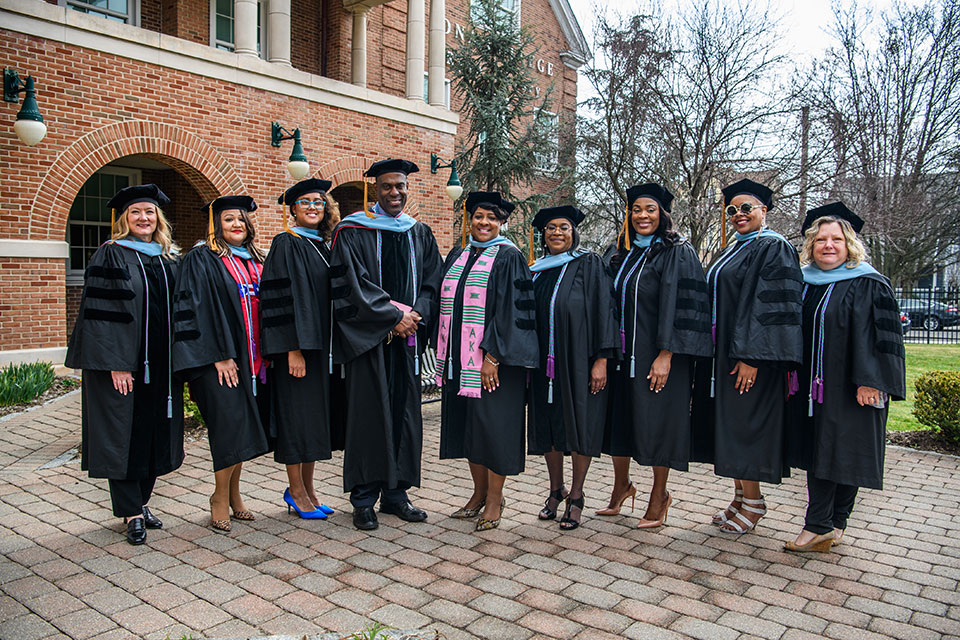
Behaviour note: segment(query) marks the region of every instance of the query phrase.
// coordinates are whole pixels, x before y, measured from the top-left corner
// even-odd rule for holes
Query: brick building
[[[3,103],[0,131],[0,362],[46,360],[61,363],[81,291],[83,268],[90,254],[109,234],[109,214],[104,203],[119,187],[154,181],[174,200],[167,213],[180,246],[188,249],[205,231],[202,203],[222,194],[248,193],[262,206],[255,216],[261,247],[282,228],[281,212],[275,197],[293,182],[286,169],[292,143],[271,147],[271,122],[300,129],[311,175],[331,180],[345,214],[360,208],[363,169],[374,159],[390,156],[413,159],[423,170],[411,177],[410,205],[433,229],[444,252],[454,243],[452,206],[444,191],[448,170],[430,175],[430,153],[451,159],[459,130],[466,130],[450,100],[450,81],[445,76],[445,48],[456,47],[462,36],[471,0],[0,0],[0,59],[4,67],[35,78],[39,107],[47,126],[46,137],[34,147],[23,145],[12,130],[20,104]],[[588,57],[585,40],[566,0],[502,0],[503,6],[534,30],[540,50],[530,59],[541,91],[552,85],[557,122],[571,121],[575,114],[577,69]]]

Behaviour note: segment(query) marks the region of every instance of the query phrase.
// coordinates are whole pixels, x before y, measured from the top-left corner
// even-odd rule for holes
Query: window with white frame
[[[536,153],[537,167],[541,172],[552,172],[557,168],[559,156],[559,119],[556,113],[544,111],[541,116],[542,121],[548,129],[548,134],[549,142],[545,148],[538,149]]]
[[[235,50],[235,23],[234,0],[210,0],[210,38],[211,46],[231,52]],[[266,30],[264,22],[267,15],[266,0],[260,0],[257,4],[257,48],[260,58],[266,58],[266,45],[265,36]]]
[[[137,26],[139,25],[139,0],[58,0],[58,4],[83,13]]]
[[[495,0],[502,12],[514,15],[516,21],[519,25],[520,19],[521,0]],[[470,0],[470,7],[471,15],[476,15],[473,13],[479,9],[479,4],[478,0]]]
[[[451,98],[451,80],[446,78],[444,80],[444,90],[443,103],[446,108],[450,110]],[[430,102],[429,89],[429,71],[424,71],[424,88],[423,93],[425,102]]]
[[[115,167],[104,167],[95,173],[85,182],[74,200],[69,213],[66,238],[69,245],[68,278],[81,278],[89,259],[99,246],[109,239],[111,232],[111,213],[107,203],[120,189],[141,183],[141,170]]]

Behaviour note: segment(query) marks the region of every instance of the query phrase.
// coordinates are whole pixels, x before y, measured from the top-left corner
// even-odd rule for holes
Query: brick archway
[[[364,180],[363,174],[372,161],[359,156],[344,156],[323,165],[315,172],[313,177],[330,180],[333,188],[349,182],[359,182]],[[407,212],[412,215],[416,215],[419,210],[419,203],[416,197],[411,194],[408,200]],[[342,210],[340,215],[346,215]]]
[[[245,189],[242,179],[222,155],[205,140],[178,127],[150,121],[136,120],[112,124],[93,131],[80,138],[58,156],[45,176],[32,205],[31,211],[47,211],[48,215],[30,217],[29,237],[37,239],[62,240],[72,202],[86,180],[95,172],[110,162],[125,156],[142,155],[161,161],[185,177],[204,199],[212,199],[223,193],[244,193]]]

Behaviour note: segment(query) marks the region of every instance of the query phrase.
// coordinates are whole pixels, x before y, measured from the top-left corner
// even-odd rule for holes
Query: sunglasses
[[[326,204],[324,200],[298,200],[294,202],[301,207],[307,209],[312,207],[318,209],[324,209]]]
[[[734,216],[738,213],[749,214],[755,209],[758,209],[764,205],[754,205],[748,202],[744,202],[738,207],[734,205],[728,205],[725,209],[726,216]]]

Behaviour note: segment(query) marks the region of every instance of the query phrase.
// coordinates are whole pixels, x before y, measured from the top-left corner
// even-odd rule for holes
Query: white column
[[[267,29],[268,61],[289,66],[291,65],[291,0],[268,0]]]
[[[429,69],[428,90],[429,104],[433,106],[444,106],[446,54],[445,47],[445,0],[431,0],[429,32]]]
[[[406,51],[406,98],[423,100],[423,87],[425,66],[424,62],[425,38],[425,0],[408,0]]]
[[[366,7],[358,7],[353,11],[352,26],[351,67],[351,80],[352,84],[362,87],[366,87],[366,69],[367,65],[366,54]]]
[[[246,55],[258,56],[257,45],[257,0],[234,0],[234,36],[236,53]]]

